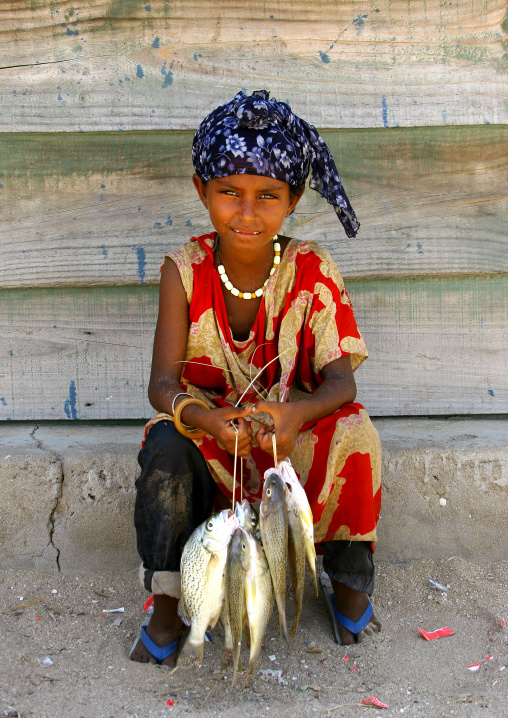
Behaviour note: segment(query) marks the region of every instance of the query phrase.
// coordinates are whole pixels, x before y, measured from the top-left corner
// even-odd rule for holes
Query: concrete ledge
[[[104,427],[76,424],[45,424],[35,428],[33,423],[3,424],[0,430],[0,569],[21,568],[68,572],[91,571],[114,573],[135,569],[138,564],[132,520],[141,426]],[[377,555],[383,561],[404,561],[421,558],[438,559],[456,556],[478,561],[507,560],[504,537],[508,523],[508,420],[490,419],[381,419],[374,422],[379,431],[383,447],[383,473],[384,489]]]

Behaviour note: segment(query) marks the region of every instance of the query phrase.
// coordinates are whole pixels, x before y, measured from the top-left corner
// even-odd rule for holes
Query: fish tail
[[[286,621],[285,608],[280,606],[278,611],[279,617],[279,621],[280,631],[281,637],[288,641],[288,635]]]
[[[199,643],[199,644],[191,642],[188,638],[183,647],[178,660],[179,664],[186,664],[201,665],[203,660],[203,650],[204,642]]]

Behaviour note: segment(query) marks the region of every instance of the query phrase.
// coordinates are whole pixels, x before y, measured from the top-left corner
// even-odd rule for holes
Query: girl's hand
[[[259,429],[256,435],[256,439],[261,449],[267,453],[273,456],[273,434],[275,431],[277,458],[278,461],[286,458],[294,448],[300,427],[303,423],[299,406],[297,402],[291,403],[282,403],[262,400],[257,403],[252,411],[253,414],[267,413],[272,417],[274,425],[274,430],[267,429],[263,427]]]
[[[252,446],[252,430],[250,425],[245,419],[252,411],[252,405],[243,408],[229,407],[217,408],[208,411],[191,406],[185,408],[183,414],[190,419],[192,425],[205,431],[222,445],[229,454],[235,455],[236,436],[238,431],[237,457],[246,456],[250,454]],[[196,420],[191,420],[196,410]],[[189,409],[193,411],[192,415]]]

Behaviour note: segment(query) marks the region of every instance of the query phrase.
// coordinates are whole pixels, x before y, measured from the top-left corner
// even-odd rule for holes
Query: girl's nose
[[[249,220],[255,217],[255,201],[249,198],[243,197],[239,207],[239,214],[241,218],[245,220]]]

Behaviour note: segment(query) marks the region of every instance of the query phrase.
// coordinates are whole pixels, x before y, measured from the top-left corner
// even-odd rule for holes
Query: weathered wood
[[[158,269],[163,253],[186,241],[191,235],[210,231],[211,225],[190,180],[193,171],[190,159],[191,132],[118,133],[11,133],[0,135],[0,174],[2,181],[0,211],[0,287],[68,285],[147,283],[158,282]],[[346,187],[362,224],[358,239],[348,241],[332,209],[315,192],[308,189],[294,216],[287,222],[286,231],[296,237],[315,239],[330,249],[343,275],[348,278],[414,275],[492,274],[508,271],[507,209],[508,127],[480,126],[466,127],[326,131],[322,132],[336,159]]]
[[[350,281],[348,287],[354,303],[357,318],[371,355],[357,372],[358,396],[373,416],[504,413],[508,411],[508,339],[508,281],[501,277],[421,280]],[[5,419],[117,419],[149,417],[151,412],[146,396],[157,304],[156,286],[108,288],[7,290],[0,292],[0,418]]]
[[[148,4],[134,0],[90,0],[84,4],[50,0],[12,0],[0,4],[0,129],[11,131],[43,131],[193,128],[220,101],[229,100],[242,86],[250,91],[264,86],[280,99],[289,99],[295,110],[319,127],[367,127],[497,123],[508,122],[507,98],[504,0],[475,0],[408,2],[404,0],[340,0],[276,0],[268,5],[261,0],[239,3],[233,0],[153,0]]]

